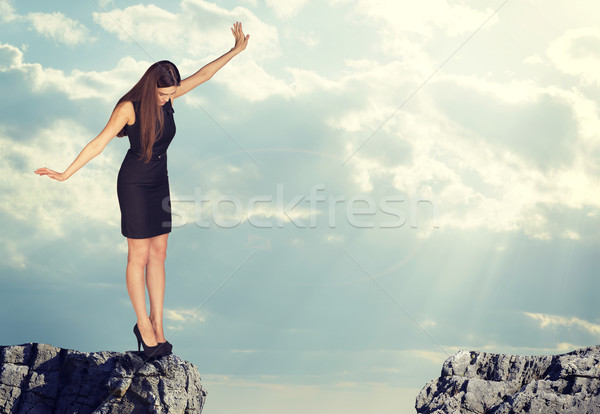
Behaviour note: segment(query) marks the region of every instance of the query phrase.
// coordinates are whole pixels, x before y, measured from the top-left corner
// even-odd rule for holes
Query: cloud
[[[122,41],[128,42],[135,41],[144,41],[155,35],[155,41],[162,46],[172,45],[177,44],[178,35],[182,32],[176,15],[158,7],[152,4],[146,5],[139,4],[122,9],[115,9],[109,12],[94,12],[94,21],[104,28],[107,31],[116,35]]]
[[[234,94],[250,102],[264,101],[270,98],[279,97],[290,99],[303,95],[330,90],[336,87],[339,83],[323,77],[314,71],[290,67],[284,68],[292,77],[290,82],[279,79],[266,72],[261,65],[253,61],[232,61],[227,67],[227,76],[216,76],[213,81],[224,85]]]
[[[307,205],[309,194],[296,194],[290,199],[284,199],[283,187],[278,187],[276,195],[266,194],[245,194],[249,197],[245,199],[237,194],[226,194],[216,190],[207,191],[197,196],[186,196],[172,195],[173,213],[178,226],[195,224],[201,227],[208,227],[233,228],[247,222],[248,224],[257,228],[281,228],[285,226],[296,226],[300,228],[309,228],[320,212]],[[270,249],[270,242],[250,235],[246,247],[262,249]]]
[[[266,0],[266,5],[273,10],[273,11],[278,18],[285,19],[295,16],[299,11],[306,3],[306,0],[289,0],[284,2],[276,0]]]
[[[15,69],[19,69],[23,64],[23,53],[16,47],[9,44],[0,43],[0,72],[4,72]]]
[[[0,0],[0,19],[5,22],[9,22],[15,20],[17,17],[16,13],[15,15],[15,10],[10,0]]]
[[[0,0],[0,20],[4,22],[21,21],[27,21],[31,23],[34,30],[38,33],[45,37],[54,39],[57,42],[72,46],[88,42],[92,39],[89,34],[89,29],[84,25],[76,20],[69,18],[61,12],[46,13],[40,12],[36,12],[25,15],[20,15],[16,13],[15,9],[10,0]]]
[[[439,227],[466,229],[484,228],[494,231],[521,231],[533,238],[546,239],[557,237],[577,239],[582,236],[574,229],[561,227],[553,216],[560,211],[600,208],[600,174],[594,161],[600,152],[600,142],[594,137],[600,125],[598,105],[578,90],[539,85],[528,79],[512,79],[503,82],[474,76],[441,74],[433,79],[406,105],[402,106],[402,96],[409,96],[411,89],[407,87],[405,71],[399,70],[400,62],[379,65],[375,62],[350,61],[349,66],[358,72],[339,79],[341,94],[358,98],[332,112],[327,122],[331,128],[351,134],[345,143],[345,158],[357,151],[348,161],[353,182],[365,192],[377,191],[391,180],[396,189],[432,202],[439,209]]]
[[[6,72],[13,71],[22,73],[30,82],[32,91],[36,92],[57,91],[62,92],[72,100],[97,98],[113,103],[133,85],[150,65],[150,62],[136,61],[132,58],[126,57],[120,59],[115,68],[107,71],[92,71],[86,72],[76,69],[67,74],[61,70],[43,67],[40,63],[25,63],[23,52],[13,45],[0,43],[0,72]]]
[[[94,21],[107,31],[116,35],[122,41],[139,43],[146,53],[155,56],[158,45],[173,54],[177,54],[181,57],[203,57],[216,52],[223,53],[233,47],[234,39],[229,29],[235,21],[242,21],[245,33],[251,33],[251,38],[261,39],[255,42],[250,39],[250,44],[244,53],[246,59],[259,60],[275,57],[280,53],[277,30],[272,26],[261,21],[256,15],[246,8],[238,6],[229,11],[215,4],[201,0],[181,0],[180,10],[175,14],[154,5],[136,5],[121,9],[94,13]]]
[[[114,166],[118,165],[113,152],[107,150],[65,182],[59,182],[35,175],[33,171],[37,168],[46,166],[60,171],[64,170],[93,136],[89,131],[71,120],[57,120],[51,125],[30,132],[35,137],[25,143],[0,131],[0,174],[11,179],[0,182],[0,187],[3,197],[0,209],[4,215],[36,230],[36,236],[51,239],[62,238],[73,229],[96,224],[118,228],[119,211],[114,188]]]
[[[557,69],[567,74],[580,77],[582,83],[600,85],[600,52],[598,51],[600,47],[600,28],[590,28],[580,28],[568,30],[562,35],[551,43],[547,51],[548,56]]]
[[[311,48],[317,45],[320,41],[319,37],[314,31],[304,32],[300,31],[296,32],[294,30],[294,34],[289,36],[294,37],[295,37],[299,40],[305,45],[310,48]]]
[[[440,365],[448,358],[448,354],[441,351],[414,350],[410,351],[407,351],[412,353],[416,358],[421,358],[435,364]],[[448,348],[453,350],[453,352],[457,352],[459,348]]]
[[[170,329],[175,330],[179,330],[183,328],[183,325],[189,321],[198,321],[202,323],[206,322],[206,315],[202,313],[197,309],[172,309],[164,308],[164,317],[168,320],[174,322],[174,324],[167,327]]]
[[[574,328],[582,330],[594,335],[600,335],[600,324],[591,323],[591,322],[574,317],[566,317],[557,315],[523,312],[526,316],[538,322],[541,329],[561,327]]]
[[[432,70],[431,60],[420,44],[403,37],[403,56],[413,57],[381,63],[374,59],[346,59],[343,71],[327,77],[318,71],[284,66],[285,80],[268,73],[262,60],[279,54],[277,29],[261,22],[249,10],[239,7],[229,10],[203,0],[182,0],[178,11],[171,12],[152,5],[139,5],[94,14],[95,22],[124,41],[139,41],[145,49],[158,45],[182,54],[189,49],[192,55],[208,52],[232,42],[223,34],[223,25],[244,16],[264,36],[253,55],[245,53],[228,64],[227,74],[215,76],[214,82],[224,85],[234,94],[249,102],[265,101],[277,97],[289,100],[319,98],[316,104],[328,109],[316,120],[342,137],[343,141],[332,140],[331,147],[342,145],[348,156],[374,132],[378,131],[348,162],[350,182],[365,192],[379,191],[382,186],[392,184],[394,189],[432,200],[440,211],[439,227],[466,229],[484,228],[496,231],[522,231],[531,236],[542,239],[561,237],[576,239],[582,237],[576,229],[561,228],[553,222],[552,209],[600,208],[600,187],[594,155],[600,153],[596,132],[600,126],[597,104],[578,91],[538,85],[533,79],[512,79],[503,82],[484,77],[440,73],[404,107],[400,108],[403,98],[410,95]],[[21,50],[12,45],[0,44],[0,71],[19,71],[30,79],[34,91],[61,91],[71,99],[98,98],[112,103],[137,80],[150,63],[123,57],[114,69],[99,72],[74,70],[69,73],[25,61]],[[477,20],[487,18],[490,10],[480,11],[442,1],[430,0],[425,5],[436,10],[428,15],[420,4],[401,16],[409,15],[429,28],[398,25],[389,18],[396,5],[387,1],[358,3],[353,11],[392,30],[427,36],[440,29],[449,35],[468,33]],[[566,150],[548,145],[549,137],[561,135],[561,131],[535,131],[535,137],[510,136],[506,121],[524,113],[546,116],[544,102],[549,102],[575,131],[575,136],[562,135],[562,141],[569,141]],[[496,139],[464,122],[439,103],[436,93],[448,85],[454,88],[447,96],[462,96],[459,102],[452,101],[451,106],[463,108],[469,119],[474,110],[482,113],[476,98],[507,111],[507,118],[492,114],[483,122],[492,130],[506,131]],[[179,64],[183,72],[193,72],[199,65],[187,52]],[[255,216],[270,218],[279,217],[273,208],[254,211]],[[543,160],[542,153],[556,155],[557,160]],[[461,18],[447,19],[440,10]],[[298,210],[299,220],[309,213]],[[382,128],[377,129],[397,110],[395,114]],[[160,31],[163,23],[172,29]]]
[[[35,12],[27,15],[26,17],[32,24],[34,29],[40,34],[46,37],[51,38],[59,42],[72,46],[84,43],[90,40],[89,31],[83,24],[66,16],[62,12],[47,13]]]
[[[482,11],[460,4],[451,4],[445,0],[429,0],[411,3],[409,7],[404,3],[393,0],[361,0],[356,3],[354,10],[354,19],[361,21],[365,20],[378,27],[381,35],[381,41],[380,46],[382,50],[401,53],[404,46],[408,46],[411,42],[407,42],[408,36],[416,34],[426,39],[433,38],[437,30],[441,30],[446,36],[457,36],[474,31],[492,14],[493,10],[489,9]],[[494,16],[487,25],[490,26],[497,22],[498,18]]]
[[[108,32],[116,35],[120,41],[137,43],[147,55],[156,56],[160,53],[158,46],[178,58],[178,65],[183,76],[196,72],[199,67],[217,58],[233,46],[233,38],[228,28],[236,21],[242,21],[245,33],[251,33],[250,44],[241,56],[228,63],[227,76],[218,75],[214,78],[216,83],[224,84],[236,95],[250,102],[262,101],[274,96],[289,98],[294,95],[294,87],[268,73],[264,68],[262,62],[280,55],[278,33],[276,28],[261,21],[249,10],[243,7],[236,7],[229,11],[215,4],[201,0],[181,0],[179,12],[171,12],[154,5],[137,5],[94,14],[94,21]],[[197,56],[202,58],[203,63],[199,63]]]
[[[215,76],[214,81],[224,85],[234,94],[250,102],[254,102],[263,101],[269,98],[278,96],[290,99],[294,94],[294,90],[284,81],[276,78],[268,73],[257,63],[253,61],[244,61],[243,63],[237,62],[232,62],[228,65],[227,72],[227,76]]]

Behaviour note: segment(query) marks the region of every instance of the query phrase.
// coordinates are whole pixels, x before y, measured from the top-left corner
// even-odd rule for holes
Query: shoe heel
[[[140,332],[136,322],[134,326],[133,331],[136,337],[138,344],[138,352],[140,352],[140,345],[144,346],[143,347],[143,352],[146,357],[150,359],[155,359],[164,355],[161,351],[160,345],[152,346],[148,346],[144,343]]]
[[[142,342],[141,334],[136,324],[133,329],[133,332],[136,337],[137,341],[138,348],[138,352],[142,351],[141,350],[141,346]]]

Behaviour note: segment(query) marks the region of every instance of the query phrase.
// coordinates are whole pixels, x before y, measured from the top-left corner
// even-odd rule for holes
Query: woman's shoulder
[[[134,108],[134,103],[133,101],[125,100],[126,101],[122,101],[117,104],[115,109],[120,110],[133,110]]]
[[[135,114],[134,103],[131,101],[123,101],[118,103],[115,110],[118,114],[124,116],[127,120],[127,124],[132,125],[135,121]]]
[[[126,116],[129,121],[131,118],[131,121],[135,120],[135,114],[134,103],[131,101],[122,101],[124,102],[119,102],[115,108],[115,109],[118,113]]]

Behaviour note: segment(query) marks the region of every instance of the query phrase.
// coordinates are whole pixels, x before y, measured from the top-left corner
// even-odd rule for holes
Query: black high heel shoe
[[[158,342],[158,346],[160,346],[162,351],[163,355],[170,355],[172,352],[173,347],[172,344],[167,341],[163,342]]]
[[[148,358],[157,358],[163,356],[163,348],[160,343],[155,346],[150,346],[146,345],[143,339],[136,323],[134,326],[133,331],[137,339],[138,347],[138,353],[140,350],[141,346],[143,346],[143,351],[144,355]]]

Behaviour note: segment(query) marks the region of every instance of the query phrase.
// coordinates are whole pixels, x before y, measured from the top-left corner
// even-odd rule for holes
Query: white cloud
[[[293,76],[290,83],[273,76],[266,72],[261,65],[253,61],[233,61],[228,66],[226,76],[215,76],[214,81],[223,84],[234,94],[248,101],[253,102],[263,101],[276,96],[290,99],[301,95],[328,90],[337,87],[339,83],[323,77],[313,71],[289,67],[284,69]]]
[[[417,358],[421,358],[435,364],[440,365],[448,358],[448,354],[441,351],[416,350],[415,350],[406,351],[412,354]]]
[[[33,29],[44,37],[51,38],[58,42],[73,46],[93,40],[89,34],[89,29],[84,25],[76,20],[69,18],[61,12],[46,13],[38,12],[30,13],[26,15],[21,15],[17,14],[11,0],[0,0],[0,20],[4,22],[10,22],[15,20],[22,21],[29,21],[32,25]]]
[[[600,207],[600,182],[592,154],[600,150],[600,144],[596,138],[600,123],[597,104],[576,90],[565,90],[552,86],[543,87],[528,79],[515,79],[501,83],[488,78],[440,73],[385,125],[349,162],[354,182],[365,192],[374,191],[381,180],[393,183],[395,189],[432,198],[440,210],[439,227],[468,229],[485,228],[495,231],[520,231],[543,240],[558,236],[576,240],[581,235],[569,228],[556,228],[546,210],[557,206],[567,208]],[[227,73],[219,74],[213,79],[246,100],[254,103],[276,97],[288,99],[319,93],[319,97],[352,96],[355,104],[342,103],[323,116],[323,121],[332,128],[354,136],[343,143],[348,155],[389,117],[434,67],[428,55],[418,43],[401,36],[393,40],[402,46],[402,58],[382,65],[373,59],[346,60],[345,71],[327,79],[317,71],[290,67],[282,68],[291,76],[288,81],[270,75],[260,62],[260,58],[273,57],[278,53],[277,29],[261,22],[249,10],[238,7],[230,11],[203,0],[182,0],[180,11],[170,12],[153,5],[139,5],[95,14],[95,21],[124,40],[131,41],[123,29],[137,41],[154,43],[180,51],[191,50],[192,54],[212,51],[228,42],[221,26],[245,16],[267,38],[265,47],[262,39],[254,55],[245,53],[228,64]],[[443,83],[451,84],[462,90],[475,91],[482,96],[507,106],[534,105],[547,97],[554,99],[572,110],[577,136],[572,145],[574,156],[573,162],[544,171],[535,166],[522,154],[467,131],[439,108],[427,91]],[[14,46],[0,44],[0,71],[18,70],[30,78],[34,90],[60,90],[72,99],[99,98],[113,102],[140,77],[149,64],[124,57],[114,69],[102,72],[62,71],[23,61],[23,53]],[[482,12],[436,0],[426,2],[427,7],[439,6],[433,14],[427,15],[422,4],[410,9],[410,14],[429,28],[403,27],[399,31],[427,36],[435,29],[451,34],[467,33],[477,20],[487,18],[489,10]],[[400,25],[388,17],[396,6],[394,2],[380,1],[372,2],[362,1],[355,8],[391,30]],[[410,156],[405,161],[383,156],[369,149],[390,144],[402,144]],[[183,74],[198,69],[198,60],[188,56],[178,63]],[[254,212],[260,217],[277,218],[277,212],[272,209]],[[437,10],[463,16],[455,22],[447,21]],[[162,21],[172,29],[162,33]],[[306,212],[298,211],[298,219],[306,218]],[[581,38],[577,33],[567,39]],[[490,121],[502,123],[502,118]],[[207,62],[219,55],[211,55]]]
[[[145,51],[154,53],[158,45],[181,57],[178,64],[183,77],[193,73],[201,66],[215,59],[233,46],[233,38],[228,28],[236,21],[242,21],[245,33],[251,33],[251,40],[244,53],[229,63],[226,76],[219,74],[214,78],[216,82],[224,84],[237,95],[251,102],[261,101],[273,96],[291,97],[294,93],[293,88],[285,82],[267,73],[259,62],[280,55],[278,36],[276,28],[259,20],[251,11],[241,6],[228,11],[215,4],[201,0],[181,0],[181,11],[173,13],[153,5],[137,5],[104,13],[94,13],[94,20],[107,31],[116,35],[121,40],[126,42],[137,41]],[[199,62],[196,56],[201,57],[203,62]]]
[[[580,28],[568,30],[561,36],[552,42],[547,51],[549,58],[553,62],[557,69],[567,74],[580,77],[583,83],[600,84],[600,52],[598,52],[600,45],[600,28]]]
[[[556,234],[543,210],[543,206],[562,205],[577,208],[575,195],[583,196],[586,203],[600,207],[600,197],[595,191],[578,191],[577,180],[567,178],[569,171],[556,171],[548,175],[534,168],[525,160],[507,151],[498,151],[483,141],[473,142],[444,128],[439,119],[420,116],[419,120],[429,131],[410,125],[410,121],[404,122],[404,128],[412,131],[412,137],[419,143],[412,145],[411,162],[405,165],[385,166],[376,158],[366,156],[359,151],[349,163],[354,167],[356,183],[365,191],[372,191],[374,179],[392,176],[394,187],[408,194],[416,194],[421,199],[431,201],[440,213],[438,217],[440,227],[466,229],[484,228],[494,231],[511,231],[520,230],[534,238],[547,239],[555,236],[572,238],[574,234],[563,229]],[[480,184],[469,184],[469,176],[475,174]],[[588,180],[579,179],[583,190]]]
[[[9,44],[0,43],[0,72],[5,72],[14,69],[19,69],[23,64],[23,53],[16,47]]]
[[[290,0],[286,1],[274,0],[266,0],[266,5],[273,10],[273,11],[278,18],[285,19],[295,16],[299,11],[306,3],[306,0]]]
[[[175,324],[167,326],[170,330],[178,330],[182,329],[184,324],[190,321],[197,321],[202,323],[206,322],[206,315],[201,312],[197,309],[172,309],[164,308],[164,317],[168,320],[173,322]]]
[[[229,29],[235,21],[242,21],[245,34],[251,34],[250,42],[244,53],[245,59],[260,60],[276,56],[280,53],[277,30],[272,26],[261,21],[254,13],[243,7],[236,7],[230,11],[212,3],[201,0],[182,0],[180,4],[181,10],[175,14],[154,5],[136,5],[121,9],[115,9],[108,12],[94,13],[94,20],[107,31],[116,35],[121,40],[127,42],[135,41],[141,45],[148,54],[156,53],[156,46],[160,46],[172,53],[176,53],[183,57],[200,57],[204,59],[207,54],[224,53],[234,45],[234,39]]]
[[[259,352],[258,350],[252,349],[233,349],[229,352],[236,353],[249,354],[253,354]]]
[[[363,97],[363,104],[335,112],[327,121],[332,128],[352,133],[355,138],[346,141],[346,158],[367,140],[347,164],[352,167],[354,183],[366,192],[375,191],[376,181],[387,182],[391,179],[396,189],[430,200],[439,208],[439,227],[464,229],[485,228],[494,231],[521,231],[534,238],[547,239],[555,237],[577,239],[582,236],[570,228],[562,228],[552,221],[548,211],[554,208],[580,209],[585,207],[600,208],[600,179],[594,156],[600,149],[596,131],[600,128],[599,110],[597,104],[577,90],[564,90],[554,86],[543,87],[527,79],[502,82],[472,76],[441,74],[427,84],[428,91],[448,82],[465,91],[475,91],[489,101],[501,103],[505,107],[535,107],[548,100],[559,103],[578,135],[568,144],[573,153],[573,160],[544,170],[531,162],[527,155],[484,136],[475,136],[443,111],[426,91],[420,91],[405,108],[399,106],[401,101],[393,102],[393,96],[402,96],[404,76],[390,76],[402,72],[397,69],[398,64],[378,65],[374,62],[349,61],[348,66],[360,72],[339,80],[341,90],[353,90],[353,95]],[[392,156],[382,158],[380,148],[393,146],[402,143],[408,150],[410,160],[397,160]],[[502,125],[504,119],[492,119],[489,123]],[[378,133],[368,140],[369,136],[381,127]]]
[[[287,67],[286,70],[292,75],[293,80],[290,86],[295,96],[316,92],[323,93],[321,92],[329,91],[340,86],[340,83],[320,76],[316,71],[300,69],[299,68]]]
[[[52,169],[62,171],[72,162],[80,151],[94,135],[73,121],[67,120],[57,120],[52,125],[32,132],[34,137],[28,142],[22,142],[0,132],[0,174],[11,179],[0,181],[0,187],[3,197],[0,208],[6,216],[28,224],[39,230],[39,234],[51,239],[63,237],[71,229],[95,223],[119,229],[119,213],[115,188],[115,170],[118,166],[118,161],[112,151],[106,151],[92,161],[67,181],[59,182],[33,174],[34,169],[46,166]],[[24,166],[19,169],[16,165]]]
[[[535,54],[534,55],[528,56],[528,57],[524,59],[524,63],[534,65],[543,63],[544,61],[539,55]]]
[[[355,11],[357,15],[369,18],[376,23],[387,22],[386,32],[390,34],[413,33],[432,38],[435,29],[443,30],[446,35],[455,36],[474,31],[478,27],[492,14],[493,10],[480,11],[461,4],[451,4],[445,0],[428,0],[410,3],[410,8],[404,3],[393,0],[359,0],[356,5]],[[492,25],[497,21],[497,17],[493,17],[487,25]]]
[[[600,335],[600,324],[591,323],[591,322],[574,317],[567,317],[563,316],[539,313],[535,313],[523,312],[526,316],[536,321],[538,321],[541,329],[561,327],[574,328],[580,329],[594,335]]]
[[[115,9],[108,12],[94,12],[94,21],[99,24],[107,31],[116,35],[122,41],[126,42],[147,40],[154,37],[156,43],[164,46],[177,44],[177,40],[182,31],[176,15],[158,7],[152,4],[146,5],[139,4],[122,9]]]
[[[325,241],[328,243],[339,243],[345,240],[345,238],[341,235],[330,234],[325,236]]]
[[[224,228],[233,227],[245,222],[260,228],[267,228],[282,227],[286,225],[296,225],[301,228],[308,227],[320,212],[305,206],[307,200],[298,198],[305,195],[296,195],[297,199],[283,200],[283,194],[279,194],[274,197],[269,195],[258,195],[256,200],[252,197],[247,200],[243,200],[235,195],[221,193],[217,191],[210,191],[202,195],[205,197],[202,203],[201,218],[207,227],[215,224]],[[174,198],[174,213],[188,218],[188,222],[198,219],[196,211],[191,211],[194,207],[190,205],[176,209],[178,204]],[[295,206],[293,201],[299,201]]]
[[[26,18],[32,23],[33,27],[37,32],[46,37],[51,38],[59,42],[72,46],[83,43],[90,40],[89,31],[83,24],[66,16],[62,12],[46,13],[37,12],[28,14]]]
[[[499,99],[508,104],[526,103],[535,102],[547,90],[537,85],[533,80],[526,79],[522,80],[518,79],[514,79],[504,82],[500,82],[483,78],[465,75],[447,74],[440,75],[432,81],[437,83],[446,82],[451,82],[466,89],[475,90],[481,93],[491,95],[492,98]]]
[[[112,70],[100,72],[96,71],[85,72],[76,69],[67,74],[61,70],[46,68],[37,63],[25,63],[22,51],[15,46],[0,43],[0,54],[3,58],[0,62],[0,72],[15,71],[23,73],[31,83],[31,90],[37,92],[50,91],[60,91],[73,100],[98,98],[113,103],[133,85],[150,65],[150,62],[136,61],[129,57],[122,58]]]
[[[319,44],[319,38],[313,31],[306,33],[300,32],[302,33],[298,33],[298,39],[308,47],[311,48]]]
[[[250,102],[262,101],[274,96],[280,96],[288,99],[294,95],[293,89],[284,81],[276,78],[265,71],[260,65],[253,61],[246,61],[242,63],[238,62],[232,62],[228,65],[227,72],[227,76],[221,76],[217,75],[213,79],[216,83],[220,83],[226,86],[235,94]]]
[[[0,19],[5,22],[9,22],[12,21],[17,18],[17,15],[15,14],[15,10],[10,0],[0,0]]]

